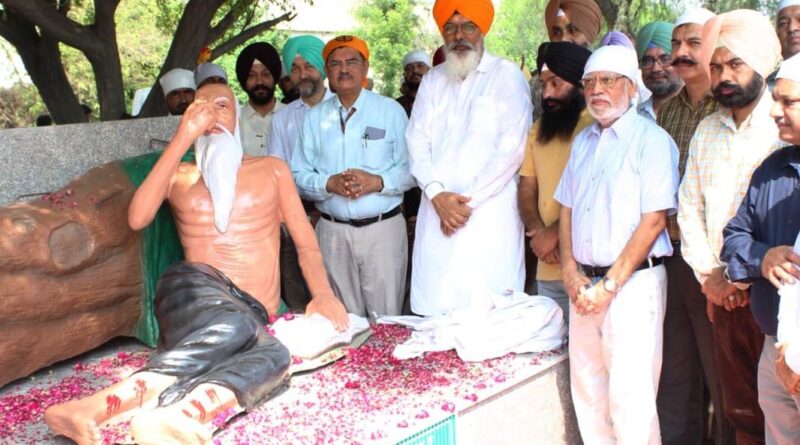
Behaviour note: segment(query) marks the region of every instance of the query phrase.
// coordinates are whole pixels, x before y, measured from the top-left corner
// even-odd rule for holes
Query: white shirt
[[[785,359],[787,364],[794,373],[800,374],[800,281],[796,281],[793,285],[783,285],[778,291],[780,296],[777,337],[779,342],[787,345],[785,352]],[[800,255],[800,235],[799,233],[794,246],[794,251]]]
[[[603,130],[597,122],[583,130],[574,140],[571,155],[555,194],[555,199],[564,206],[572,208],[572,253],[577,263],[602,267],[610,266],[615,262],[640,222],[642,214],[665,210],[673,213],[677,207],[678,173],[678,150],[672,138],[653,121],[640,115],[635,108],[631,108],[609,128]],[[651,247],[650,258],[672,255],[672,246],[665,228]]]
[[[307,111],[311,108],[301,97],[283,107],[274,113],[267,143],[266,150],[267,155],[279,158],[290,164],[295,143],[299,134],[302,130],[302,124]],[[324,96],[320,102],[327,100],[334,95],[326,87]]]
[[[252,106],[249,101],[240,111],[239,120],[242,143],[245,155],[258,156],[265,156],[267,153],[266,146],[272,124],[272,120],[276,112],[285,105],[276,99],[274,108],[264,116],[257,112]]]
[[[411,172],[420,186],[425,190],[417,220],[411,288],[411,308],[416,314],[433,315],[470,306],[472,302],[507,289],[520,290],[524,284],[523,231],[516,204],[516,177],[523,158],[527,134],[532,121],[530,90],[520,70],[515,64],[484,51],[479,66],[462,81],[448,78],[444,65],[435,67],[424,76],[417,95],[406,134]],[[450,237],[445,237],[440,228],[440,220],[429,200],[442,191],[454,192],[470,197],[469,205],[474,210],[467,224]]]

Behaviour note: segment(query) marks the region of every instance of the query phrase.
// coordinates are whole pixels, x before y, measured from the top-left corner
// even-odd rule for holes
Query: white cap
[[[638,95],[639,103],[644,102],[650,98],[652,94],[645,86],[639,68],[636,51],[627,47],[618,45],[609,45],[596,49],[589,58],[585,66],[583,77],[595,72],[605,71],[620,74],[630,79],[635,83]]]
[[[142,88],[135,91],[134,97],[132,102],[132,106],[131,115],[136,116],[139,114],[144,103],[152,88],[148,87],[146,88]]]
[[[709,20],[714,17],[716,17],[714,13],[705,8],[694,8],[685,12],[675,21],[673,29],[686,24],[697,24],[702,26]]]
[[[196,85],[200,85],[204,81],[210,77],[220,77],[224,79],[227,84],[228,79],[226,74],[223,68],[218,65],[214,63],[204,63],[197,66],[194,75],[194,81]]]
[[[194,81],[194,77],[192,72],[188,70],[179,68],[175,68],[168,72],[159,79],[160,84],[165,97],[171,92],[178,89],[188,89],[195,90],[196,86]]]
[[[799,6],[800,4],[800,0],[781,0],[779,4],[777,9],[777,13],[784,9],[793,6]]]
[[[431,64],[429,57],[426,52],[420,49],[416,49],[411,51],[404,56],[402,63],[404,67],[411,63],[419,62],[423,63],[430,68]]]
[[[800,54],[796,54],[783,61],[776,75],[776,79],[785,79],[800,82]]]

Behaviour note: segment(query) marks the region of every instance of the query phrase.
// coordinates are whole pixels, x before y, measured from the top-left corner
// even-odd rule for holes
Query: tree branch
[[[297,15],[292,12],[287,12],[278,17],[261,23],[245,30],[221,44],[212,50],[212,55],[210,61],[212,61],[237,47],[258,34],[275,26],[275,25],[284,21],[290,21]]]
[[[94,33],[87,27],[72,21],[51,5],[42,0],[1,0],[2,4],[11,11],[16,13],[54,38],[68,45],[85,52],[95,52],[100,48],[100,44]]]
[[[210,44],[215,42],[222,37],[227,30],[232,26],[241,15],[243,11],[245,11],[243,3],[245,2],[252,3],[252,0],[241,0],[234,4],[225,16],[214,26],[209,29],[207,38],[207,42]]]

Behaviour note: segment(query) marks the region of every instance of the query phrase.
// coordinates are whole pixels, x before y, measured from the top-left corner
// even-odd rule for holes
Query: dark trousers
[[[734,430],[723,414],[722,395],[714,353],[713,330],[706,311],[706,299],[690,267],[684,260],[677,247],[674,255],[666,259],[668,285],[667,290],[668,294],[664,326],[663,359],[657,402],[657,407],[663,445],[701,445],[706,435],[705,421],[708,409],[703,390],[708,387],[714,407],[715,420],[712,434],[717,445],[735,445]]]
[[[281,224],[280,233],[280,248],[279,257],[281,298],[292,312],[304,312],[307,305],[311,301],[311,296],[300,267],[296,247],[285,225]]]
[[[736,432],[736,445],[765,444],[764,416],[758,402],[757,381],[758,365],[764,341],[764,336],[755,322],[749,307],[739,308],[729,312],[722,307],[715,306],[713,325],[716,361],[723,393],[723,411]]]
[[[177,381],[159,395],[159,406],[167,406],[180,400],[201,383],[215,384],[228,388],[235,394],[240,405],[249,411],[285,381],[290,361],[289,350],[265,330],[267,312],[257,300],[239,289],[223,274],[213,267],[201,263],[179,262],[167,268],[158,285],[155,300],[155,311],[160,330],[158,352],[151,357],[143,370],[177,377]]]

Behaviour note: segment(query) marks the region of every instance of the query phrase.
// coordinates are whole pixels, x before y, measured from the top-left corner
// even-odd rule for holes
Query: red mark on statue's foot
[[[212,403],[220,404],[220,401],[214,388],[210,388],[206,390],[206,393],[209,399]]]
[[[135,382],[136,387],[135,390],[136,396],[138,397],[139,401],[139,407],[141,408],[143,404],[143,399],[144,395],[146,392],[146,382],[140,379],[137,379]]]
[[[190,400],[190,404],[198,410],[200,417],[200,422],[205,424],[205,420],[206,412],[203,406],[199,401],[195,400]]]
[[[106,397],[107,407],[107,416],[111,416],[119,411],[121,403],[121,399],[117,396],[112,394]]]
[[[193,418],[192,416],[187,410],[183,409],[181,410],[182,412],[186,417]]]

